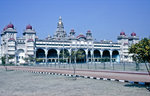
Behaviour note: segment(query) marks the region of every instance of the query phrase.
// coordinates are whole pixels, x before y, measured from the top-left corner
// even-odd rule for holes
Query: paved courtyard
[[[145,88],[145,86],[138,85],[134,85],[127,83],[118,82],[114,81],[109,81],[97,80],[81,78],[77,78],[77,80],[72,79],[74,78],[68,77],[55,75],[41,74],[37,74],[28,72],[16,71],[7,71],[7,73],[4,69],[0,69],[0,96],[150,96],[150,92]]]

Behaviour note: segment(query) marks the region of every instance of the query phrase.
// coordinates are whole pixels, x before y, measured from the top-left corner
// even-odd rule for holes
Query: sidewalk
[[[86,70],[76,70],[76,76],[78,76],[86,78],[98,79],[107,80],[117,81],[124,82],[128,82],[139,83],[137,84],[141,83],[150,84],[150,75],[149,77],[148,73],[144,72],[135,72],[119,71],[108,71],[102,70],[102,71]],[[63,74],[63,75],[65,74],[69,76],[72,76],[73,74],[73,70],[67,69],[57,69],[46,67],[41,67],[19,66],[8,66],[8,69],[16,70],[20,70],[34,72],[34,73],[39,72],[43,74],[46,74],[51,73],[59,75]],[[0,68],[2,68],[1,66]]]

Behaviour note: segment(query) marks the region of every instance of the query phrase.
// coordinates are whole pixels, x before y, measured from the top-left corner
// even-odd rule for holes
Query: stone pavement
[[[150,84],[150,77],[147,72],[138,72],[116,71],[110,71],[104,70],[100,71],[90,70],[76,70],[76,71],[75,75],[79,77],[95,79],[106,80],[118,81],[123,82],[128,82],[140,84]],[[73,71],[74,70],[68,69],[56,69],[48,67],[40,67],[24,66],[8,66],[8,69],[15,70],[20,70],[30,72],[37,73],[37,72],[39,73],[46,74],[50,73],[48,74],[61,75],[70,76],[74,76]],[[0,68],[3,68],[2,65]]]

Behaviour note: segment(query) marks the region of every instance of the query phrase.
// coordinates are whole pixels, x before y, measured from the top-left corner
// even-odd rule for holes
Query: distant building
[[[13,24],[8,24],[3,30],[1,34],[1,54],[2,56],[6,56],[7,60],[6,60],[8,64],[8,62],[12,62],[16,64],[21,64],[25,63],[25,58],[32,57],[40,59],[36,62],[44,62],[49,63],[53,62],[58,63],[60,62],[60,59],[62,59],[67,63],[72,62],[72,61],[69,57],[71,56],[73,51],[81,51],[84,56],[84,58],[76,58],[76,62],[78,63],[82,63],[82,62],[86,63],[93,62],[130,62],[132,61],[131,57],[128,53],[128,49],[131,44],[135,44],[139,41],[139,37],[136,36],[136,33],[133,32],[130,37],[126,36],[125,32],[121,32],[117,39],[119,39],[118,40],[117,44],[111,41],[101,40],[103,41],[97,41],[93,40],[92,33],[89,29],[85,35],[81,34],[80,34],[76,36],[74,29],[72,29],[68,36],[64,29],[64,25],[63,24],[61,16],[57,25],[57,29],[53,36],[47,35],[49,36],[45,38],[47,39],[40,39],[36,36],[36,32],[33,29],[31,25],[26,25],[26,29],[23,33],[23,37],[17,37],[17,30],[15,29]],[[7,58],[11,57],[11,60]]]

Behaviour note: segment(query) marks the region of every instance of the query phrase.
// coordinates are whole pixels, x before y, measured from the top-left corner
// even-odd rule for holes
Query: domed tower
[[[121,44],[120,49],[120,60],[123,62],[128,62],[128,57],[129,59],[128,54],[129,56],[128,51],[129,46],[128,41],[128,36],[126,36],[125,32],[121,31],[123,32],[120,32],[120,36],[118,36],[117,40],[119,41],[117,42]]]
[[[128,44],[128,35],[127,37],[124,31],[122,31],[121,33],[120,31],[120,36],[118,36],[117,41],[118,39],[118,43],[124,44]]]
[[[129,38],[129,43],[130,47],[131,45],[139,42],[139,37],[135,35],[137,34],[134,32],[132,32],[130,37]]]
[[[86,39],[89,40],[94,40],[92,38],[92,34],[90,30],[88,30],[86,34]]]
[[[61,16],[59,17],[59,21],[57,25],[57,29],[54,35],[54,39],[60,40],[64,40],[67,36],[66,31],[65,33],[64,27]]]
[[[69,37],[70,40],[72,40],[76,39],[75,34],[75,33],[74,29],[71,29]]]
[[[36,32],[33,30],[31,25],[30,24],[26,26],[26,29],[23,34],[25,38],[25,57],[30,57],[28,56],[33,57],[34,55],[35,46],[36,38],[35,40],[36,36]]]
[[[1,46],[2,56],[6,56],[6,63],[8,63],[8,57],[10,57],[14,60],[12,60],[15,64],[15,59],[16,61],[15,57],[16,43],[16,37],[17,33],[16,29],[15,29],[13,24],[11,23],[7,25],[3,30],[1,36]]]

